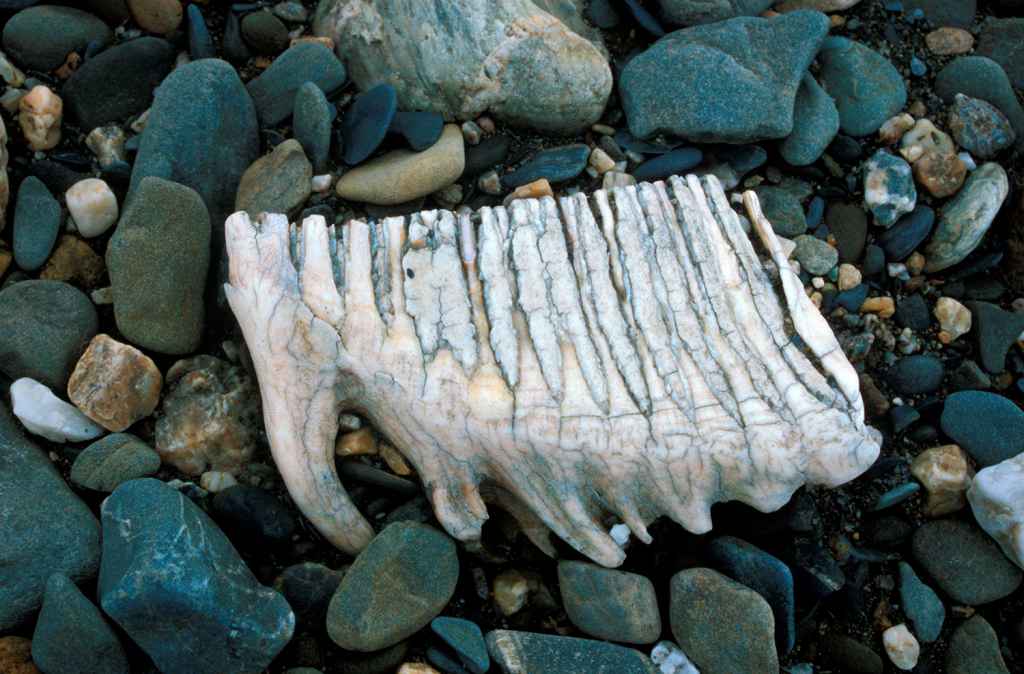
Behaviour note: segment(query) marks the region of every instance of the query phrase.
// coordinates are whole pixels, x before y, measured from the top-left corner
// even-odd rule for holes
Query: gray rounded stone
[[[635,644],[654,643],[661,634],[661,620],[653,582],[641,575],[607,568],[584,562],[564,561],[558,564],[558,580],[564,606],[569,618],[576,627],[591,636],[612,641]]]
[[[991,226],[1009,192],[1009,181],[1007,173],[998,163],[990,162],[979,167],[969,175],[960,191],[944,205],[933,235],[926,245],[923,253],[926,259],[925,271],[934,272],[946,269],[960,262],[976,249]]]
[[[0,371],[12,379],[30,377],[58,392],[63,391],[77,361],[97,331],[98,317],[94,305],[84,293],[64,282],[43,280],[27,280],[9,286],[0,292]]]
[[[1024,146],[1024,110],[1017,98],[1012,85],[1006,73],[998,63],[985,56],[960,56],[953,60],[937,74],[934,84],[934,92],[948,103],[953,102],[957,93],[984,100],[995,106],[1007,117],[1017,136],[1016,145],[1018,149]]]
[[[796,247],[793,255],[805,271],[816,276],[823,276],[829,273],[838,262],[838,251],[826,242],[814,236],[805,234],[795,238]]]
[[[978,43],[976,53],[992,59],[1001,65],[1006,72],[1014,86],[1018,88],[1024,88],[1024,32],[1024,17],[1001,18],[989,17],[984,21]]]
[[[331,639],[344,649],[364,652],[377,651],[400,642],[425,626],[442,611],[453,595],[459,572],[459,566],[454,542],[445,534],[430,526],[413,522],[398,522],[388,526],[361,552],[344,577],[328,608],[327,631]]]
[[[239,184],[235,208],[246,211],[254,218],[263,212],[293,214],[304,204],[311,192],[312,165],[307,158],[300,143],[295,139],[289,139],[274,148],[270,153],[256,160],[244,173]]]
[[[944,605],[935,592],[918,578],[911,566],[905,562],[900,562],[899,566],[900,576],[900,599],[904,613],[910,621],[915,634],[920,641],[930,643],[939,638],[946,614]]]
[[[289,41],[289,32],[287,26],[271,12],[265,9],[246,14],[241,22],[242,35],[248,45],[259,54],[270,55],[275,55],[287,48]]]
[[[950,640],[946,658],[946,674],[1009,674],[1010,672],[1002,656],[998,635],[989,623],[980,615],[975,615],[960,625],[954,632]]]
[[[333,119],[332,109],[322,90],[312,82],[307,82],[300,87],[296,94],[293,113],[293,134],[301,145],[312,164],[314,172],[320,173],[325,171],[331,143],[331,127]]]
[[[487,634],[486,641],[491,656],[505,674],[565,674],[579,672],[589,674],[657,674],[658,670],[647,656],[633,649],[601,641],[509,630],[494,630]]]
[[[672,633],[677,643],[702,673],[711,674],[733,672],[776,672],[779,666],[774,636],[775,627],[772,609],[761,595],[713,570],[705,568],[691,568],[679,572],[672,577],[670,588],[670,617]]]
[[[106,44],[110,42],[113,36],[111,29],[100,19],[87,12],[71,7],[40,5],[20,11],[8,20],[3,30],[3,41],[4,49],[18,65],[27,68],[47,72],[62,66],[69,52],[82,50],[91,42]]]
[[[13,230],[13,254],[18,267],[27,271],[32,271],[41,267],[49,257],[60,230],[63,218],[60,204],[53,196],[44,183],[34,176],[27,176],[19,187],[15,203]]]
[[[661,10],[661,17],[669,23],[680,26],[688,26],[722,21],[737,16],[756,16],[774,4],[774,0],[657,0]]]
[[[130,480],[155,474],[161,466],[161,460],[159,454],[140,439],[128,433],[114,433],[92,443],[75,459],[70,472],[71,481],[81,487],[103,492],[112,492],[121,484]]]
[[[59,672],[63,674],[93,674],[99,672],[106,674],[128,674],[130,670],[126,654],[116,634],[97,608],[66,575],[58,573],[50,577],[46,584],[43,603],[32,638],[32,661],[44,672]]]
[[[863,136],[874,133],[884,122],[903,109],[907,99],[906,87],[902,77],[889,60],[862,44],[843,37],[830,37],[824,41],[818,56],[821,66],[820,76],[822,86],[834,100],[839,113],[840,127],[844,133],[854,136]]]
[[[949,113],[949,126],[953,136],[958,144],[977,158],[988,159],[994,156],[1004,149],[1013,145],[1016,135],[1010,122],[1000,110],[987,101],[966,96],[958,93],[955,97]]]
[[[809,72],[803,76],[795,101],[793,132],[781,142],[779,149],[782,156],[789,164],[796,166],[806,166],[818,160],[835,137],[839,128],[839,114],[834,101],[821,87]]]
[[[346,68],[330,49],[321,44],[306,42],[294,45],[285,51],[261,74],[246,85],[255,106],[262,126],[272,127],[287,119],[293,112],[296,93],[305,83],[311,82],[325,92],[332,92],[344,84],[347,78]]]
[[[155,177],[143,178],[125,209],[115,232],[108,245],[106,260],[113,292],[115,320],[123,336],[136,345],[162,353],[179,355],[194,351],[201,339],[204,317],[203,295],[210,258],[210,216],[198,193],[188,187]]]
[[[807,228],[806,217],[799,198],[790,191],[778,186],[763,186],[755,190],[764,213],[776,234],[788,238],[794,238],[806,232]]]
[[[1010,595],[1022,584],[1022,571],[1006,558],[998,546],[984,531],[973,525],[958,520],[940,520],[927,522],[917,529],[912,539],[912,552],[917,563],[935,580],[939,587],[957,603],[975,606],[989,603]]]

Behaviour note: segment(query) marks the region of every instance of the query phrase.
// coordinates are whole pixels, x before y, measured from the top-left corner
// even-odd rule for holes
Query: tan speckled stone
[[[104,334],[100,334],[93,338],[75,367],[68,384],[68,398],[87,416],[108,430],[119,432],[124,430],[137,421],[150,415],[157,406],[162,385],[162,377],[159,370],[150,358],[134,347],[119,342]]]

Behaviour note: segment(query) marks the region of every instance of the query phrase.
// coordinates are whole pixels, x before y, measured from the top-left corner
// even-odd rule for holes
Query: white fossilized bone
[[[533,524],[524,529],[544,550],[553,552],[545,527],[597,562],[612,567],[624,561],[624,550],[607,534],[610,515],[624,522],[641,541],[651,541],[646,524],[665,514],[695,533],[711,529],[711,504],[736,499],[764,511],[780,508],[802,484],[838,485],[861,474],[878,457],[880,434],[866,425],[857,375],[791,268],[752,192],[743,199],[771,264],[763,265],[717,179],[689,177],[560,198],[529,199],[473,212],[428,211],[371,224],[356,220],[336,229],[313,215],[296,228],[282,215],[264,215],[257,224],[238,212],[225,223],[231,282],[224,288],[251,353],[262,393],[265,423],[274,459],[296,504],[335,546],[355,554],[374,534],[337,479],[333,450],[341,411],[364,414],[416,468],[444,529],[459,540],[478,541],[490,501]],[[783,300],[776,292],[768,268],[778,270]]]

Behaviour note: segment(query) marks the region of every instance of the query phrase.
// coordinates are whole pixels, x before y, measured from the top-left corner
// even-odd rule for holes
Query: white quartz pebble
[[[917,640],[905,625],[901,623],[887,629],[883,634],[883,644],[890,659],[897,668],[908,672],[917,665],[920,653],[920,647]]]
[[[236,478],[230,473],[222,471],[215,471],[211,470],[203,473],[200,479],[200,486],[207,491],[211,493],[217,493],[237,484]]]
[[[1019,566],[1024,567],[1024,452],[1014,457],[979,471],[967,493],[967,497],[976,519],[983,529],[997,541],[1006,555]]]
[[[611,527],[609,534],[614,541],[621,547],[623,547],[629,542],[630,536],[630,530],[627,525],[620,523]]]
[[[658,667],[658,671],[662,674],[701,674],[678,645],[669,641],[660,641],[653,648],[650,655],[651,661]]]
[[[68,209],[80,234],[87,238],[99,236],[109,229],[118,220],[118,206],[116,197],[105,181],[93,177],[79,181],[66,191],[65,197]]]
[[[74,406],[60,399],[46,386],[30,378],[20,378],[11,385],[10,392],[14,414],[30,432],[55,442],[61,443],[70,441],[77,442],[94,439],[104,434],[105,430],[93,422]]]

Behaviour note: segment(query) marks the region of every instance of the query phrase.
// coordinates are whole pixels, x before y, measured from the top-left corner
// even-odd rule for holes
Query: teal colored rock
[[[285,568],[275,581],[275,588],[282,593],[295,613],[299,626],[314,627],[319,630],[324,623],[329,603],[344,575],[343,571],[335,570],[315,562],[302,562]]]
[[[62,65],[70,52],[83,50],[91,41],[106,45],[113,37],[113,32],[102,20],[80,9],[48,5],[43,5],[21,10],[8,20],[3,30],[3,49],[19,67],[46,72],[53,70]]]
[[[508,630],[495,630],[488,633],[486,639],[491,656],[505,674],[657,674],[658,670],[646,655],[633,649],[601,641]]]
[[[104,492],[111,492],[126,481],[155,474],[161,466],[161,460],[159,454],[140,439],[128,433],[113,433],[91,444],[75,459],[70,472],[70,481],[83,488]]]
[[[838,264],[838,251],[826,242],[814,236],[805,234],[795,238],[796,247],[793,255],[805,271],[816,276],[824,276]]]
[[[296,94],[293,113],[293,132],[313,166],[314,172],[319,173],[325,171],[331,143],[331,126],[333,119],[332,109],[322,90],[312,82],[307,82],[300,87]]]
[[[431,629],[439,637],[453,650],[457,653],[462,663],[474,674],[485,674],[490,667],[490,658],[487,650],[487,646],[480,628],[473,622],[465,619],[446,617],[437,617],[431,623]]]
[[[101,509],[103,528],[103,550],[98,589],[101,608],[143,649],[160,671],[169,674],[215,674],[263,671],[292,637],[295,621],[291,609],[280,594],[260,584],[222,532],[204,512],[181,493],[155,479],[145,478],[124,483],[104,501]]]
[[[771,608],[761,595],[709,568],[691,568],[679,572],[672,577],[670,587],[670,617],[672,633],[677,643],[701,672],[715,673],[740,672],[778,672],[779,663],[774,641],[774,621]]]
[[[186,186],[155,177],[147,177],[141,180],[123,213],[107,249],[106,262],[113,292],[114,313],[118,328],[126,339],[141,347],[168,354],[186,354],[196,349],[201,339],[205,312],[203,295],[210,258],[210,216],[198,193]]]
[[[894,390],[900,394],[910,396],[931,393],[938,389],[941,384],[945,372],[941,360],[933,356],[924,354],[915,354],[900,358],[887,373],[887,380]]]
[[[1017,98],[1008,76],[1001,66],[991,59],[981,56],[961,56],[950,62],[936,77],[934,84],[935,93],[948,103],[953,102],[957,93],[987,101],[998,108],[1008,119],[1016,134],[1016,145],[1018,149],[1024,147],[1024,110]]]
[[[954,602],[971,606],[980,606],[1003,598],[1015,592],[1022,582],[1022,571],[1007,558],[993,539],[975,525],[957,520],[938,520],[923,523],[912,536],[911,547],[914,559]]]
[[[364,652],[376,651],[398,643],[424,627],[444,609],[454,592],[460,571],[454,543],[450,537],[433,527],[413,522],[398,522],[388,526],[361,552],[344,577],[328,608],[327,631],[331,639],[343,649]]]
[[[680,26],[688,26],[718,22],[738,16],[755,16],[767,9],[773,4],[774,0],[656,0],[661,10],[661,17],[669,23]]]
[[[1012,146],[1016,138],[1016,134],[1008,119],[997,107],[986,101],[957,93],[949,113],[949,127],[954,138],[959,145],[977,159],[989,159],[1005,149]]]
[[[175,68],[163,81],[157,90],[133,169],[128,200],[123,212],[127,211],[144,178],[151,176],[181,184],[194,190],[206,205],[218,245],[222,240],[223,222],[234,210],[234,202],[239,180],[246,169],[260,154],[259,130],[254,106],[234,68],[220,59],[204,59]],[[288,99],[289,111],[294,97]]]
[[[41,267],[48,259],[58,236],[63,218],[60,204],[53,196],[44,183],[34,176],[28,176],[22,182],[18,190],[15,203],[13,227],[13,252],[16,264],[23,270],[33,271]]]
[[[657,640],[661,633],[661,622],[656,593],[652,582],[642,575],[606,568],[585,562],[563,561],[558,564],[559,587],[566,612],[574,625],[589,636],[612,641],[634,644],[649,644]]]
[[[508,188],[515,188],[542,178],[546,179],[552,183],[563,182],[575,178],[586,168],[591,149],[586,144],[572,144],[543,150],[537,153],[516,170],[502,177],[502,183]]]
[[[966,306],[972,312],[972,332],[977,346],[979,358],[983,367],[992,374],[1002,373],[1006,368],[1006,355],[1017,341],[1024,328],[1024,314],[1007,311],[996,305],[986,302],[967,302]]]
[[[932,588],[927,585],[920,580],[910,565],[905,562],[900,562],[899,566],[900,574],[900,600],[904,613],[910,621],[915,635],[921,642],[928,643],[934,642],[940,635],[946,614],[944,605]]]
[[[880,148],[865,164],[863,174],[865,202],[875,219],[876,224],[887,228],[893,226],[903,214],[910,213],[916,207],[917,193],[911,167],[905,160]]]
[[[780,153],[789,164],[796,166],[806,166],[818,160],[835,137],[839,128],[839,114],[834,101],[821,87],[810,73],[806,73],[803,77],[795,99],[793,132],[783,140],[779,147]]]
[[[716,23],[682,29],[669,34],[629,61],[620,76],[619,91],[631,133],[641,139],[662,133],[697,142],[743,143],[772,138],[783,138],[792,133],[794,104],[801,80],[827,34],[829,23],[826,15],[813,11],[797,11],[770,19],[739,17]]]
[[[43,450],[28,439],[4,402],[0,399],[0,511],[3,521],[0,543],[0,632],[4,633],[29,623],[43,602],[46,584],[53,574],[60,573],[77,582],[88,582],[94,578],[100,562],[100,527],[90,509],[68,487]]]
[[[261,124],[266,127],[275,126],[292,114],[296,93],[303,84],[310,81],[325,92],[330,93],[345,83],[347,76],[346,68],[330,49],[319,43],[304,42],[292,46],[275,59],[269,68],[247,84],[248,91],[254,101]]]
[[[963,623],[956,629],[951,637],[946,657],[946,674],[1011,674],[1002,656],[998,635],[989,623],[980,615],[975,615]]]
[[[982,391],[961,391],[946,397],[940,421],[942,431],[966,451],[983,467],[995,464],[1024,452],[1024,412],[1009,399],[994,393]]]
[[[47,280],[26,280],[9,286],[0,291],[0,372],[12,379],[30,377],[58,392],[63,391],[73,369],[89,342],[97,334],[98,318],[96,310],[88,296],[67,283]]]
[[[798,197],[788,190],[775,186],[763,186],[755,190],[764,213],[776,234],[788,238],[794,238],[806,232],[807,228],[805,213]]]
[[[92,674],[98,672],[113,674],[129,674],[130,670],[126,654],[116,634],[97,608],[65,574],[55,573],[47,582],[42,606],[32,638],[32,661],[44,672],[60,672],[64,674]]]
[[[923,253],[926,259],[925,271],[932,273],[946,269],[960,262],[976,249],[991,226],[1009,192],[1009,180],[1006,172],[998,163],[990,162],[979,167],[970,174],[959,192],[943,206],[933,236],[926,245]]]
[[[828,37],[817,56],[821,64],[820,81],[825,90],[834,100],[839,113],[840,127],[844,133],[854,136],[866,136],[878,130],[884,122],[902,110],[907,100],[906,86],[898,71],[886,58],[862,44],[843,37]]]

